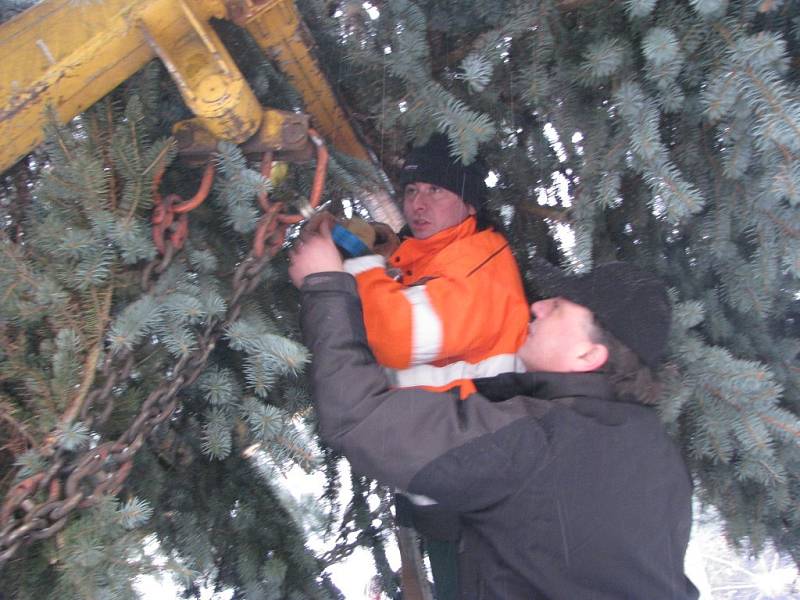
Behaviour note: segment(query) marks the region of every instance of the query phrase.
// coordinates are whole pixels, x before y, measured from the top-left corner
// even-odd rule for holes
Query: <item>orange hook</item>
[[[173,207],[173,212],[179,214],[186,213],[201,205],[205,200],[209,193],[213,182],[215,169],[214,164],[210,162],[206,167],[202,178],[200,187],[194,196],[189,200],[179,205]]]
[[[287,226],[301,222],[309,215],[290,215],[279,212],[283,207],[283,203],[269,203],[265,193],[257,198],[265,214],[260,219],[254,236],[252,252],[253,256],[261,258],[264,254],[268,238],[270,255],[277,254],[285,240]],[[309,136],[316,147],[317,155],[317,163],[309,201],[310,209],[316,209],[322,197],[329,158],[329,154],[324,141],[315,130],[309,128]],[[271,154],[265,154],[261,166],[261,173],[268,178],[270,171],[272,159]]]
[[[265,178],[269,178],[271,174],[272,164],[272,158],[273,156],[271,152],[265,152],[262,158],[260,172]],[[257,195],[259,204],[264,212],[268,212],[270,207],[268,197],[268,193],[266,191]]]
[[[176,194],[170,194],[161,201],[160,194],[157,199],[158,203],[155,206],[151,220],[153,224],[152,234],[153,242],[160,254],[164,254],[166,250],[165,238],[165,234],[171,226],[174,220],[174,214],[172,207],[175,200],[181,198]]]
[[[324,189],[325,180],[329,158],[329,153],[324,143],[324,141],[314,129],[309,129],[309,136],[317,148],[317,166],[309,200],[310,208],[315,209],[319,205]]]
[[[165,235],[172,227],[169,240],[174,249],[180,249],[188,236],[189,226],[187,213],[197,207],[205,201],[211,189],[215,171],[213,163],[209,163],[204,171],[199,189],[193,197],[187,201],[177,204],[182,198],[176,194],[169,194],[163,201],[158,189],[164,170],[160,168],[153,178],[153,187],[154,209],[151,219],[153,224],[152,236],[154,244],[161,256],[167,252]],[[176,223],[175,215],[179,215]]]

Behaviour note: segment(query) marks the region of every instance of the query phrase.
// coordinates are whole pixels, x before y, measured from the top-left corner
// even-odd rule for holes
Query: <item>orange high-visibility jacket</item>
[[[448,389],[471,379],[524,369],[515,354],[525,337],[529,314],[517,264],[505,238],[492,230],[478,231],[475,217],[469,217],[462,223],[423,240],[411,238],[404,241],[386,263],[382,256],[370,255],[345,261],[345,269],[356,277],[369,344],[380,364],[395,370],[395,385],[399,387],[425,386],[436,389]],[[391,274],[400,274],[397,280]]]

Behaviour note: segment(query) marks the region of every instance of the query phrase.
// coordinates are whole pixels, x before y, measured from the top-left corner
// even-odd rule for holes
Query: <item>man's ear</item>
[[[607,362],[609,354],[608,349],[605,345],[598,343],[591,343],[578,358],[583,372],[589,372],[598,370]]]

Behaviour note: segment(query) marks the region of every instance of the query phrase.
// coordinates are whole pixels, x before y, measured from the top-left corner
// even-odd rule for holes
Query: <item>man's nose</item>
[[[542,300],[531,303],[530,310],[531,313],[534,318],[539,318],[543,317],[546,313],[548,304],[547,300]]]
[[[425,209],[427,205],[427,195],[423,192],[418,190],[411,199],[411,207],[413,211],[419,211]]]

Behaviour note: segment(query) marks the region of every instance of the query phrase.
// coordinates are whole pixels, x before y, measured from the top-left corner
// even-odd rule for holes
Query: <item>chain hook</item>
[[[317,161],[311,193],[307,204],[299,207],[300,214],[293,215],[282,213],[283,203],[278,202],[270,204],[266,202],[266,194],[259,196],[259,203],[265,212],[259,221],[254,238],[252,254],[255,258],[261,258],[265,253],[265,246],[269,240],[269,255],[275,255],[281,248],[285,240],[287,228],[312,216],[319,205],[323,194],[329,158],[329,153],[323,139],[315,130],[310,128],[309,137],[316,147]],[[261,173],[268,177],[270,171],[272,156],[267,152],[262,160]]]
[[[170,194],[162,200],[158,187],[164,172],[162,168],[154,177],[154,209],[152,217],[153,229],[153,242],[161,256],[169,253],[167,246],[166,233],[169,232],[169,242],[172,246],[173,251],[182,248],[189,232],[188,213],[203,203],[209,194],[213,181],[215,168],[211,161],[206,166],[197,192],[192,198],[184,202],[178,194]]]
[[[259,220],[255,232],[251,254],[258,259],[264,255],[266,240],[274,230],[274,215],[281,207],[281,203],[270,204],[268,197],[268,193],[266,190],[257,196],[258,202],[264,214]],[[273,156],[271,152],[265,152],[262,157],[260,169],[261,174],[266,178],[270,178],[271,172],[272,158]]]

